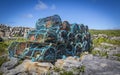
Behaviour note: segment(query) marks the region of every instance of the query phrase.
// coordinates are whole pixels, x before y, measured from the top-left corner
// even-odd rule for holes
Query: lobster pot
[[[57,60],[56,59],[55,48],[51,46],[48,46],[48,49],[47,47],[47,45],[44,50],[43,56],[43,60],[46,61],[50,61],[48,62],[53,61]]]
[[[34,31],[30,31],[27,35],[27,40],[31,41],[35,41],[35,36],[37,32],[36,30],[32,30]]]
[[[87,34],[88,30],[89,30],[87,24],[85,27],[85,31]]]
[[[61,42],[65,43],[67,40],[67,32],[64,30],[60,30],[57,37],[58,37],[58,41]]]
[[[91,40],[91,36],[89,32],[88,26],[86,26],[82,24],[75,24],[77,23],[71,24],[70,25],[68,21],[64,21],[62,22],[60,17],[58,15],[54,15],[44,18],[40,18],[36,23],[36,29],[28,32],[26,38],[27,36],[27,41],[23,42],[13,42],[8,48],[10,58],[11,57],[17,57],[21,59],[22,58],[28,58],[32,60],[33,61],[40,61],[55,62],[56,59],[63,59],[67,57],[65,56],[80,56],[81,53],[85,51],[89,51],[92,43]]]
[[[80,53],[84,50],[82,49],[83,45],[80,41],[79,43],[76,43],[74,47],[75,47],[75,55],[80,56]]]
[[[37,34],[36,37],[36,41],[43,42],[44,42],[44,35],[42,34]]]
[[[80,31],[80,33],[85,33],[85,26],[82,24],[79,25]]]
[[[63,30],[70,31],[70,25],[68,21],[63,21],[63,22],[60,26],[60,30]]]
[[[85,35],[84,39],[85,38],[84,40],[87,41],[86,47],[86,51],[90,49],[92,41],[91,40],[91,36],[89,32],[86,32]]]
[[[60,59],[64,56],[62,55],[66,55],[66,45],[64,44],[59,44],[56,49],[56,56],[57,54],[56,58],[59,59]]]
[[[75,34],[79,33],[80,29],[78,24],[72,24],[71,27],[71,32]]]
[[[21,55],[25,49],[27,44],[28,43],[22,42],[21,42],[17,45],[16,50],[16,55]]]
[[[74,56],[74,52],[75,54],[74,50],[74,46],[70,44],[69,43],[66,47],[66,56]]]
[[[13,56],[11,57],[16,57],[23,58],[24,57],[24,53],[27,48],[31,46],[29,44],[31,43],[25,42],[13,42],[9,48],[9,53],[10,57]]]
[[[70,32],[67,34],[67,38],[68,42],[71,42],[69,43],[74,42],[75,42],[75,34]]]
[[[80,33],[79,33],[75,35],[75,43],[82,43],[83,41],[83,35]]]
[[[57,38],[56,34],[57,35],[54,31],[42,30],[40,30],[36,35],[35,41],[42,43],[47,42],[48,43],[52,42],[50,43],[56,42]]]
[[[61,19],[58,15],[52,15],[54,16],[45,17],[47,18],[38,19],[38,21],[36,23],[36,29],[38,30],[42,29],[46,27],[47,28],[54,26],[58,26],[62,24]]]
[[[17,42],[12,42],[8,48],[9,55],[10,57],[14,57],[15,53],[16,45],[19,43]]]

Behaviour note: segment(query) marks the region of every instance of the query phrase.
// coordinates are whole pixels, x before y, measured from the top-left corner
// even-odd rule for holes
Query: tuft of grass
[[[0,68],[1,66],[4,62],[8,61],[7,57],[0,57]]]
[[[80,73],[80,72],[84,72],[85,70],[85,66],[83,64],[81,67],[77,68],[73,68],[73,71],[76,71]]]
[[[85,66],[84,65],[80,67],[82,68],[79,69],[80,72],[84,72],[85,70]]]
[[[64,72],[59,74],[61,75],[73,75],[73,72],[71,71],[62,71]]]
[[[104,46],[105,50],[106,49],[110,48],[110,46]]]
[[[0,42],[0,55],[5,54],[3,53],[7,53],[7,49],[8,45],[6,43],[2,42]]]
[[[0,71],[0,75],[3,75],[2,71],[1,73]]]
[[[60,68],[56,67],[54,67],[54,71],[56,72],[60,72],[62,70]]]
[[[113,56],[117,56],[120,57],[120,54],[113,54]]]
[[[98,54],[99,56],[104,57],[106,56],[107,58],[108,56],[107,52],[96,50],[92,50],[91,54],[96,55]]]
[[[98,50],[92,50],[91,54],[96,55],[100,53],[100,51]]]

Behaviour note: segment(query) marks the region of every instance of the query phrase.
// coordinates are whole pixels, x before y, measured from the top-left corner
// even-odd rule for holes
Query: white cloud
[[[27,14],[26,17],[29,18],[33,18],[33,15],[31,14]]]
[[[52,10],[56,9],[56,7],[53,3],[51,7]]]
[[[55,10],[56,8],[55,4],[53,4],[50,6],[43,2],[44,1],[38,0],[38,2],[35,6],[35,9],[38,10],[43,10],[48,9]]]
[[[39,0],[38,2],[39,3],[35,5],[35,9],[38,10],[43,10],[48,8],[47,4],[46,4]]]
[[[33,15],[29,13],[30,14],[25,14],[21,16],[24,18],[33,18]]]

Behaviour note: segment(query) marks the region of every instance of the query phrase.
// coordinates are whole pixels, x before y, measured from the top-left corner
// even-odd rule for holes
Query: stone
[[[23,73],[27,70],[25,69],[23,64],[21,64],[19,65],[13,69],[9,70],[9,74],[8,72],[7,75],[15,75],[21,73]]]
[[[93,57],[90,56],[92,55],[85,55],[84,57],[84,61],[82,61],[82,64],[85,65],[85,71],[83,75],[117,75],[118,74],[119,75],[120,73],[120,62],[116,61],[108,60],[110,59],[105,59],[93,56]],[[89,60],[88,57],[90,57],[93,58]]]
[[[101,45],[106,46],[115,46],[113,44],[105,43],[101,43]]]
[[[11,58],[10,61],[3,63],[0,69],[2,72],[6,73],[11,69],[15,67],[18,63],[18,59],[16,58]]]
[[[111,37],[111,40],[120,40],[120,37],[119,37],[113,36],[115,37]]]
[[[82,62],[87,61],[93,60],[93,55],[91,54],[87,55],[83,55],[82,57],[82,61],[81,59]]]
[[[56,64],[55,62],[55,67],[57,67],[61,69],[65,69],[64,70],[69,72],[69,71],[73,72],[73,74],[77,75],[81,72],[79,72],[79,68],[81,68],[82,64],[82,62],[80,62],[80,58],[78,58],[70,56],[71,57],[68,57],[65,59],[64,60],[62,59],[57,60]],[[60,71],[61,74],[63,71]],[[78,61],[78,59],[79,59],[79,60]]]
[[[56,63],[55,61],[55,66],[60,68],[64,68],[63,67],[64,60],[62,59],[58,59]]]
[[[29,74],[25,72],[22,72],[20,73],[16,75],[29,75]]]
[[[15,67],[14,69],[12,68],[8,70],[6,70],[8,71],[3,73],[6,75],[17,75],[15,74],[24,75],[30,75],[28,74],[34,75],[47,74],[49,70],[53,68],[53,65],[51,63],[43,62],[33,62],[30,60],[24,60],[23,63]],[[27,73],[26,74],[26,72],[27,72]]]

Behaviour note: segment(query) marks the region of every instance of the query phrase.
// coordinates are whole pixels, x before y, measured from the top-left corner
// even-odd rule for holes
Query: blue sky
[[[31,27],[35,27],[35,24],[38,19],[44,17],[50,16],[56,14],[60,15],[62,20],[62,21],[66,20],[70,22],[71,23],[76,23],[80,24],[82,23],[89,26],[90,29],[120,29],[120,0],[0,0],[0,23],[5,24],[7,24],[11,26],[22,26]]]

